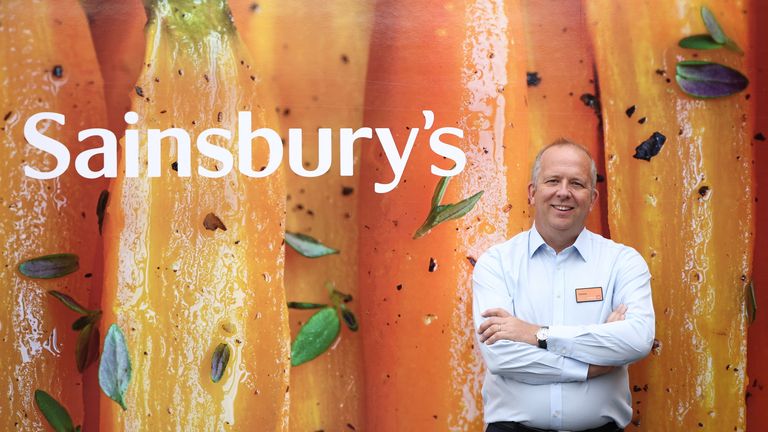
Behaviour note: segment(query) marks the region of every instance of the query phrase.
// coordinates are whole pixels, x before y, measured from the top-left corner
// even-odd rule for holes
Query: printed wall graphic
[[[650,266],[657,338],[649,356],[629,367],[633,414],[626,431],[760,430],[767,416],[765,303],[768,200],[759,198],[768,185],[766,50],[760,31],[768,6],[761,1],[467,0],[331,0],[313,3],[299,0],[4,0],[0,2],[2,153],[0,176],[0,233],[3,237],[0,312],[0,430],[455,431],[484,431],[482,388],[485,371],[472,318],[472,271],[486,249],[530,228],[534,218],[527,193],[533,159],[542,147],[564,137],[587,147],[597,163],[599,199],[585,223],[589,230],[635,248]]]

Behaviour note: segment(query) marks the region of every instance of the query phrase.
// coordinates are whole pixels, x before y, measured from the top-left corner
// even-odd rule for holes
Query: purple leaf
[[[748,86],[749,82],[747,78],[737,70],[715,63],[699,61],[684,61],[678,63],[676,69],[676,80],[683,91],[695,97],[704,98],[709,98],[727,96],[742,91]]]

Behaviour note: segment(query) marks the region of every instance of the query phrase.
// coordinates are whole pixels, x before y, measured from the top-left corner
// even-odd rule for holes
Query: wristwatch
[[[544,327],[540,327],[536,333],[537,343],[538,341],[538,347],[543,349],[547,349],[547,339],[549,335],[549,327],[547,326],[542,326]]]

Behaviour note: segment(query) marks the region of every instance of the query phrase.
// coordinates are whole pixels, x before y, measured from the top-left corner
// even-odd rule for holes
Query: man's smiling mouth
[[[553,208],[560,211],[568,211],[573,209],[573,207],[560,205],[552,205]]]

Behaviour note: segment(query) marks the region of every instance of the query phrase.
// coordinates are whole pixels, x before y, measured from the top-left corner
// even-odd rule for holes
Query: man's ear
[[[599,192],[597,187],[595,186],[592,191],[592,201],[589,208],[591,212],[591,210],[596,202],[597,202],[599,196]]]
[[[533,183],[529,183],[528,188],[528,201],[529,205],[534,205],[535,203],[534,199],[535,187]]]

